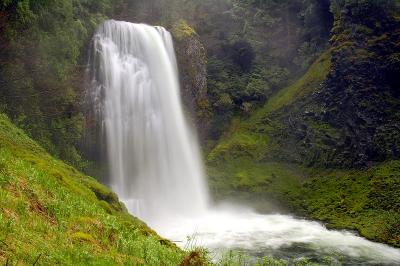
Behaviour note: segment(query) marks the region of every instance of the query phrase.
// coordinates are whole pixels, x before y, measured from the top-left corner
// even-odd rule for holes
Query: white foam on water
[[[369,241],[350,232],[329,230],[320,223],[296,218],[288,215],[273,214],[265,215],[246,210],[239,211],[220,209],[209,210],[206,216],[195,218],[178,217],[166,223],[150,223],[161,235],[176,242],[179,246],[184,247],[191,244],[186,241],[193,241],[194,245],[206,247],[218,253],[223,253],[228,250],[243,250],[273,256],[279,254],[279,249],[286,249],[290,252],[296,253],[296,246],[308,251],[312,255],[346,257],[354,258],[365,263],[372,263],[394,265],[400,265],[400,250],[382,244]],[[188,236],[194,238],[188,240]],[[290,251],[292,246],[294,250]]]

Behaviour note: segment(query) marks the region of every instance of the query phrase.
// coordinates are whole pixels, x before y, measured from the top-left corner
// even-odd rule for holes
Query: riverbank
[[[400,161],[392,161],[375,166],[365,170],[334,170],[305,168],[294,165],[277,163],[257,163],[244,159],[238,159],[225,164],[209,167],[210,180],[213,194],[219,199],[226,198],[235,198],[252,205],[260,211],[275,211],[279,209],[312,219],[324,222],[331,229],[344,229],[357,231],[360,235],[370,240],[389,244],[396,247],[400,247],[400,227],[398,221],[400,220],[399,205],[400,200],[398,193],[400,182],[399,170]],[[271,201],[279,203],[278,207],[269,207],[264,204]]]

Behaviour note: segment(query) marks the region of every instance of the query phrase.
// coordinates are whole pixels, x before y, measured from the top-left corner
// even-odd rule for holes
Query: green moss
[[[188,38],[196,34],[195,30],[191,27],[188,24],[185,20],[179,20],[178,22],[174,24],[171,31],[173,36],[178,40],[180,41]]]
[[[358,25],[355,27],[355,31],[360,34],[370,35],[373,34],[373,29],[370,28],[364,25]]]
[[[265,114],[270,113],[289,105],[293,103],[297,99],[306,95],[312,92],[319,87],[320,84],[325,78],[329,72],[331,65],[331,61],[330,52],[328,51],[321,55],[310,67],[307,73],[300,79],[293,84],[281,90],[274,96],[267,103],[260,112]]]
[[[86,186],[90,188],[95,194],[98,199],[107,203],[113,208],[118,211],[122,211],[126,210],[124,206],[119,202],[117,195],[113,192],[111,192],[108,188],[94,180],[95,179],[88,178],[84,180],[83,180]]]
[[[291,191],[293,195],[300,187],[302,178],[301,169],[292,164],[283,164],[271,162],[257,162],[249,158],[242,157],[230,160],[222,164],[214,165],[208,167],[208,175],[210,178],[210,186],[215,197],[219,199],[232,198],[246,200],[258,199],[259,200],[266,199],[264,200],[274,199],[279,200]]]
[[[264,205],[269,202],[278,202],[295,213],[326,222],[329,227],[339,229],[349,229],[358,231],[361,235],[371,240],[386,243],[400,247],[400,228],[398,222],[400,218],[400,161],[392,161],[378,165],[366,170],[344,170],[305,168],[290,164],[271,162],[257,162],[248,158],[237,158],[220,164],[207,167],[212,191],[217,198],[238,198],[251,203],[258,202],[254,207],[263,210],[267,209]]]
[[[257,159],[262,159],[263,151],[268,142],[268,137],[264,136],[248,134],[235,134],[228,142],[219,144],[208,156],[208,161],[211,163],[217,160],[228,160],[229,158],[246,157],[251,157]]]
[[[207,159],[208,163],[212,164],[222,160],[227,160],[241,156],[251,157],[258,161],[263,160],[268,157],[273,144],[270,140],[269,133],[277,127],[270,118],[271,114],[292,104],[297,100],[306,96],[318,88],[329,72],[331,65],[330,51],[328,51],[319,57],[306,74],[301,79],[289,86],[279,91],[267,101],[267,103],[253,114],[248,119],[244,120],[237,119],[233,121],[230,131],[221,139],[219,143],[209,154]]]
[[[71,235],[71,239],[75,241],[83,242],[87,242],[94,243],[96,242],[94,238],[89,234],[81,232],[76,232]]]
[[[371,38],[367,40],[367,44],[370,46],[371,45],[378,44],[389,40],[390,38],[388,34],[386,33],[384,34],[383,34],[374,38]]]
[[[30,265],[40,256],[38,263],[42,265],[132,265],[177,265],[183,260],[185,253],[167,240],[163,239],[139,220],[129,215],[113,193],[90,177],[83,175],[78,171],[62,162],[51,157],[39,146],[29,138],[20,130],[13,126],[5,116],[0,114],[0,264],[15,263]]]
[[[306,203],[303,211],[307,214],[315,218],[326,221],[336,227],[354,229],[359,231],[363,236],[376,241],[388,243],[395,246],[400,246],[400,229],[397,223],[393,221],[400,218],[399,208],[400,204],[400,161],[390,161],[363,171],[359,170],[348,171],[326,170],[319,169],[317,174],[309,181],[303,184],[302,193],[300,194]]]

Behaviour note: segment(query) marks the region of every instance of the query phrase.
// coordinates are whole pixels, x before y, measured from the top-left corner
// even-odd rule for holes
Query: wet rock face
[[[287,160],[308,165],[315,165],[327,167],[364,167],[376,162],[400,158],[400,89],[399,85],[400,75],[400,19],[384,10],[372,9],[370,15],[365,15],[365,10],[358,14],[360,5],[345,5],[336,16],[331,41],[331,67],[328,75],[325,80],[314,93],[298,101],[290,107],[277,115],[280,122],[276,135],[279,140],[279,153],[284,155],[283,160]]]
[[[398,112],[400,105],[398,94],[399,87],[391,77],[400,75],[398,64],[400,35],[400,21],[386,14],[374,11],[375,16],[348,16],[344,14],[354,14],[359,7],[355,6],[350,6],[345,9],[337,23],[332,40],[332,68],[321,92],[316,99],[324,108],[324,114],[320,118],[340,131],[341,139],[335,146],[337,151],[336,164],[350,166],[365,166],[372,162],[394,158],[398,158],[398,150],[400,146],[400,118]]]
[[[175,48],[177,56],[179,71],[180,75],[182,96],[184,105],[191,115],[198,130],[200,139],[204,140],[208,133],[211,115],[207,93],[207,70],[206,51],[198,36],[194,30],[187,25],[183,20],[174,25],[172,31],[175,41]]]

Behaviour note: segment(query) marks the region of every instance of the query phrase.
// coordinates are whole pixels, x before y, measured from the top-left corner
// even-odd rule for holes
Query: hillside
[[[0,264],[49,265],[176,265],[183,260],[184,252],[168,241],[161,238],[141,221],[129,215],[122,204],[118,200],[116,195],[90,177],[84,175],[73,168],[52,157],[22,131],[13,126],[5,115],[0,115]]]
[[[265,201],[273,201],[297,214],[326,222],[329,226],[357,230],[361,235],[373,240],[399,246],[399,201],[399,190],[400,180],[398,154],[399,142],[398,129],[399,121],[397,109],[399,105],[398,86],[393,77],[399,73],[397,51],[399,32],[393,29],[398,27],[398,17],[383,5],[368,3],[354,3],[350,1],[331,7],[336,17],[331,41],[331,48],[317,59],[302,78],[274,94],[265,105],[246,118],[238,117],[233,121],[230,128],[208,155],[207,159],[211,185],[217,198],[238,197],[250,202],[260,202],[256,208],[267,209]]]

